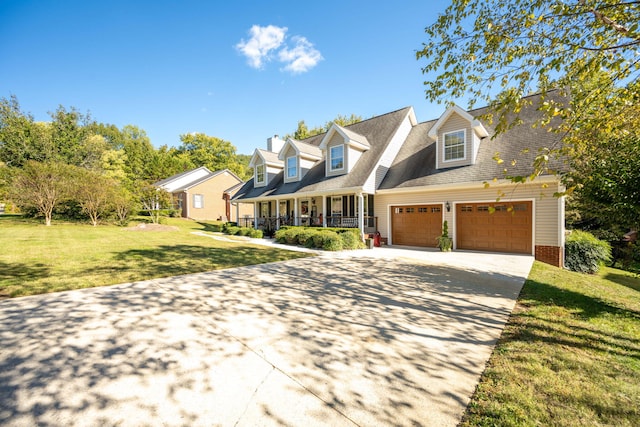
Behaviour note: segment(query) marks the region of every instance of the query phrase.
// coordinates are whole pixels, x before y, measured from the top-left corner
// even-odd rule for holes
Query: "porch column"
[[[358,227],[360,231],[361,238],[364,238],[364,197],[362,193],[358,193],[360,194],[357,194],[358,206]]]
[[[296,198],[294,198],[294,225],[297,226],[299,225],[298,210],[298,199]]]
[[[278,199],[277,198],[275,202],[276,206],[276,210],[275,208],[276,213],[275,218],[276,216],[276,230],[280,228],[280,217],[279,206],[280,204]]]
[[[322,198],[322,223],[321,225],[323,228],[326,227],[327,222],[326,221],[327,214],[326,209],[327,204],[326,203],[326,196],[323,195]]]
[[[241,203],[235,203],[236,213],[236,221],[239,225],[240,215],[240,211],[239,204]],[[246,227],[246,224],[245,225]]]
[[[258,229],[258,217],[259,215],[258,202],[254,202],[254,229]]]

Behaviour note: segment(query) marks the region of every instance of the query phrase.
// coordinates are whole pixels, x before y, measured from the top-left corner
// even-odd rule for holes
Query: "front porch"
[[[238,217],[238,226],[260,229],[266,232],[275,231],[284,226],[301,226],[347,228],[360,228],[363,234],[370,234],[378,231],[377,219],[373,211],[373,195],[367,194],[349,194],[345,195],[324,195],[284,199],[276,199],[254,202],[254,216]]]

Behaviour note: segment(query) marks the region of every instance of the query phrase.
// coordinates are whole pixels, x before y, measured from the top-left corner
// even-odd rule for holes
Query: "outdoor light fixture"
[[[449,212],[450,212],[451,206],[449,201],[448,200],[445,204],[446,211]]]

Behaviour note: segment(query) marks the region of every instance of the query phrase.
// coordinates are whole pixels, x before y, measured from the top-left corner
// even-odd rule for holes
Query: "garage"
[[[392,244],[397,245],[429,247],[436,247],[436,238],[441,234],[443,218],[442,217],[442,205],[414,205],[410,206],[392,206],[391,210],[392,240]]]
[[[531,200],[505,203],[457,203],[456,208],[456,248],[474,250],[530,254],[532,253],[532,222],[533,217]]]

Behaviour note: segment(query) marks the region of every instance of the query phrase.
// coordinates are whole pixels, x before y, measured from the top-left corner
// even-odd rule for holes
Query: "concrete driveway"
[[[531,266],[533,257],[465,252],[449,253],[379,248],[164,279],[0,301],[0,426],[84,426],[107,425],[132,426],[196,426],[317,425],[350,426],[414,425],[453,426],[458,424]]]

